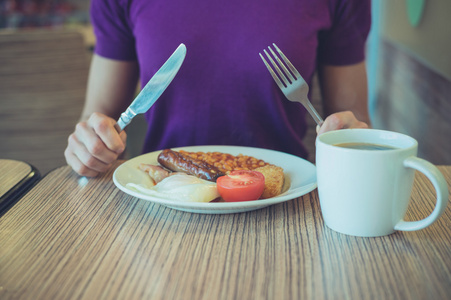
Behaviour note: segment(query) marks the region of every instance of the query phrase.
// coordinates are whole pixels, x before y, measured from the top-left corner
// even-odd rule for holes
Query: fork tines
[[[266,49],[263,50],[267,57],[270,62],[276,71],[278,73],[276,74],[270,65],[266,60],[260,52],[259,54],[270,73],[277,84],[281,88],[286,87],[300,77],[300,75],[296,69],[293,65],[277,46],[273,42],[273,45],[279,55],[279,57],[269,45],[268,48],[271,53],[273,57],[266,51]],[[279,59],[282,58],[283,62]]]

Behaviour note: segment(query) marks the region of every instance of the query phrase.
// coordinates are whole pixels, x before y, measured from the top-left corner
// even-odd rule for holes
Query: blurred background
[[[0,158],[26,161],[38,168],[42,174],[65,164],[63,153],[67,143],[67,139],[80,115],[83,104],[90,58],[95,42],[89,20],[89,0],[15,0],[0,0]],[[419,156],[437,164],[451,164],[451,35],[449,31],[451,27],[451,0],[372,0],[373,21],[367,49],[367,58],[369,90],[368,98],[373,127],[401,132],[412,136],[419,141]],[[126,159],[140,154],[145,127],[144,119],[140,118],[133,121],[128,130],[129,138]],[[312,153],[310,160],[314,161],[314,151],[315,125],[312,121],[306,143],[310,146]],[[316,82],[312,86],[312,101],[321,112],[321,97]]]
[[[89,23],[89,0],[0,0],[0,28],[27,28],[50,27],[70,26],[72,24],[76,25],[83,24],[85,25]]]

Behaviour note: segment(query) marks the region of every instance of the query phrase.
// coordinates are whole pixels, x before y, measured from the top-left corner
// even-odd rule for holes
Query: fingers
[[[64,153],[66,158],[67,163],[71,166],[74,171],[83,176],[92,177],[96,176],[108,170],[112,164],[125,149],[126,136],[125,132],[118,133],[114,127],[116,121],[104,115],[95,113],[87,121],[78,123],[74,132],[69,136],[68,145]]]
[[[77,128],[76,132],[69,137],[68,144],[68,148],[72,150],[67,154],[72,155],[77,159],[77,164],[82,164],[75,169],[81,175],[88,176],[85,174],[95,172],[100,173],[106,171],[112,162],[116,159],[117,154],[107,149],[101,140],[95,137],[91,137],[84,129]],[[80,137],[84,139],[84,142],[80,140]],[[79,134],[85,134],[84,137]],[[97,140],[97,143],[91,140]],[[77,125],[78,128],[81,125]]]
[[[114,126],[116,123],[114,119],[108,118],[101,114],[94,113],[89,117],[87,124],[88,128],[92,129],[95,134],[99,137],[101,141],[104,145],[100,144],[98,139],[91,139],[90,142],[94,143],[93,147],[99,147],[103,152],[105,146],[109,150],[119,154],[123,152],[125,148],[124,143]]]
[[[73,154],[75,153],[69,149],[70,146],[67,147],[64,153],[66,160],[66,161],[70,167],[71,166],[73,170],[77,173],[82,176],[91,177],[95,177],[99,175],[99,174],[104,171],[94,171],[96,170],[90,168],[92,168],[92,166],[88,166],[79,159],[77,155]]]
[[[349,111],[344,111],[346,112],[341,112],[333,114],[327,117],[321,127],[317,127],[316,131],[318,135],[328,131],[350,128],[368,128],[367,124],[356,119],[355,115]]]

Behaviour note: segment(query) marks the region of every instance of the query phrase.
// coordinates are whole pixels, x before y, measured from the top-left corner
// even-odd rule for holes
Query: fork
[[[314,119],[318,126],[322,126],[323,120],[311,103],[308,98],[309,87],[308,85],[293,65],[277,46],[273,42],[273,45],[279,55],[278,57],[270,46],[268,47],[274,59],[271,56],[265,49],[263,50],[272,65],[276,71],[277,75],[261,53],[259,54],[276,83],[287,98],[289,100],[293,102],[298,102],[302,104]],[[281,57],[284,63],[280,60],[279,56]]]

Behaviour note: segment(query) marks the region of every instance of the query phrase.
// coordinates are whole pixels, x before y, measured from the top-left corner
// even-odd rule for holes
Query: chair
[[[89,54],[82,35],[75,31],[48,29],[44,30],[10,31],[0,32],[0,158],[20,160],[30,163],[39,170],[42,175],[55,168],[66,164],[63,153],[66,146],[68,137],[81,114],[86,90],[86,85],[89,68]]]

